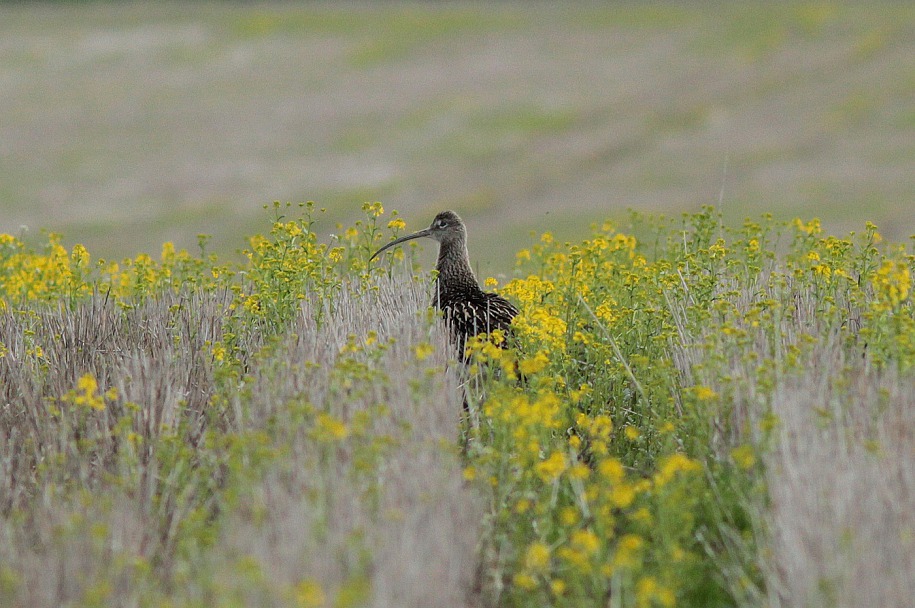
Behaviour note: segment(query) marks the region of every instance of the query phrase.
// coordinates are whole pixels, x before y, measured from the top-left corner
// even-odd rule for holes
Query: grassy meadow
[[[915,198],[915,4],[882,0],[875,2],[681,3],[677,2],[565,3],[0,2],[0,607],[397,607],[818,608],[910,605],[915,593],[915,233],[911,212]],[[376,248],[450,208],[467,220],[471,259],[482,283],[519,307],[512,334],[472,341],[465,366],[430,303],[434,246],[410,245],[368,263]]]
[[[54,234],[40,247],[0,235],[0,604],[7,606],[620,606],[905,606],[915,590],[915,320],[912,291],[915,257],[909,248],[885,242],[872,223],[846,238],[826,236],[817,220],[776,221],[767,216],[729,226],[713,208],[677,219],[633,215],[625,225],[595,224],[588,239],[562,243],[548,232],[517,253],[513,279],[480,278],[519,306],[510,348],[498,348],[503,335],[470,343],[471,364],[463,365],[428,302],[432,279],[410,247],[369,264],[369,253],[404,229],[404,221],[378,203],[365,203],[363,219],[322,244],[313,206],[276,206],[263,234],[249,237],[240,264],[200,248],[192,253],[166,242],[156,256],[141,254],[118,263],[95,259],[84,246],[65,248]]]
[[[454,209],[467,221],[480,274],[506,273],[531,232],[550,231],[562,240],[583,240],[590,222],[625,221],[627,209],[678,214],[715,203],[732,224],[768,211],[778,219],[819,216],[827,233],[842,235],[872,220],[893,240],[904,240],[914,231],[909,214],[915,196],[915,118],[911,101],[915,96],[915,4],[891,0],[872,2],[584,2],[563,4],[434,2],[291,3],[271,2],[0,2],[0,230],[39,244],[41,228],[63,233],[68,247],[81,242],[99,256],[117,260],[170,242],[193,250],[197,233],[211,234],[210,250],[233,256],[241,236],[257,232],[263,203],[313,201],[329,210],[318,230],[325,235],[359,218],[361,202],[381,200],[401,211],[411,227],[424,226],[439,210]]]

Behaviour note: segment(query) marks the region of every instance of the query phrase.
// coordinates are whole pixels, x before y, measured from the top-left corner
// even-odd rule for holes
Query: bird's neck
[[[471,267],[465,240],[460,239],[441,243],[438,256],[437,267],[440,280],[456,287],[480,289]]]

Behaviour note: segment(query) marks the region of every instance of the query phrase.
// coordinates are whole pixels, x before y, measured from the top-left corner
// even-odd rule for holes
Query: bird
[[[431,238],[440,243],[436,268],[438,273],[433,296],[433,306],[441,311],[456,343],[461,357],[466,360],[465,347],[467,340],[480,334],[489,334],[496,330],[501,330],[506,338],[511,334],[511,321],[519,312],[515,306],[500,295],[481,290],[471,266],[467,246],[467,231],[464,223],[457,213],[449,210],[438,213],[428,228],[396,239],[380,248],[371,256],[370,261],[385,251],[407,241],[420,238]]]

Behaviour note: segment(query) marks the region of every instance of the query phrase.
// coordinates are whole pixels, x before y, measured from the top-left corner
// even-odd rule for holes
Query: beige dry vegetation
[[[767,517],[772,536],[772,552],[767,579],[769,605],[774,607],[807,606],[859,607],[864,606],[904,606],[915,593],[915,472],[915,385],[911,378],[901,379],[892,374],[879,374],[860,365],[847,366],[835,352],[825,352],[804,378],[785,382],[773,397],[773,413],[781,420],[773,451],[765,458],[770,499]]]
[[[16,580],[15,606],[59,606],[104,599],[105,605],[136,606],[164,597],[190,604],[207,602],[215,586],[223,601],[262,606],[311,605],[308,594],[343,588],[336,600],[383,606],[461,605],[471,598],[482,505],[464,484],[456,446],[461,398],[453,370],[445,372],[449,344],[424,312],[426,297],[418,285],[399,275],[368,290],[344,290],[334,302],[305,302],[288,334],[277,340],[270,355],[249,360],[248,388],[237,394],[222,387],[207,345],[223,338],[227,300],[217,294],[175,293],[124,312],[100,294],[74,309],[45,310],[28,316],[0,313],[0,334],[8,351],[0,361],[0,568],[0,588]],[[61,401],[87,372],[118,393],[96,418]],[[365,441],[329,442],[315,434],[314,415],[345,422],[348,434],[362,424]],[[369,366],[358,353],[346,355],[351,336],[371,333],[388,345]],[[265,345],[258,327],[240,338],[244,353],[255,353]],[[412,353],[417,343],[436,344],[433,355],[419,363]],[[49,344],[38,365],[28,349],[34,343]],[[220,390],[234,397],[220,403]]]
[[[792,303],[793,310],[773,328],[742,321],[736,326],[748,333],[747,348],[720,353],[726,364],[714,374],[695,374],[706,362],[697,350],[678,346],[677,360],[686,384],[704,383],[719,390],[726,384],[737,387],[730,397],[735,405],[726,418],[713,419],[712,446],[725,459],[729,450],[747,442],[762,447],[765,493],[741,497],[754,520],[755,534],[768,539],[757,564],[764,574],[762,586],[751,585],[753,574],[746,570],[724,571],[724,577],[738,605],[780,608],[819,607],[906,606],[915,593],[915,385],[911,374],[878,365],[860,336],[848,344],[848,327],[858,327],[866,311],[854,302],[838,298],[826,306],[804,285],[792,281],[778,289],[761,281],[752,289],[739,291],[737,314],[753,320],[752,303],[770,298]],[[777,360],[802,353],[802,373],[775,372],[774,378],[760,376],[758,363],[772,356]],[[731,537],[724,554],[740,555],[748,549],[747,538]],[[682,345],[700,344],[712,335],[690,336],[681,328]],[[845,312],[839,317],[824,313],[834,305]],[[725,283],[718,288],[722,297],[736,285]],[[804,351],[804,343],[817,345]]]

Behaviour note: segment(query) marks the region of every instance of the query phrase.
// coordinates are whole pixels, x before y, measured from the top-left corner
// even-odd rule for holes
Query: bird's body
[[[512,320],[518,312],[517,308],[499,295],[481,290],[470,265],[466,242],[466,228],[458,215],[451,211],[444,211],[437,215],[430,228],[397,239],[378,250],[372,258],[387,249],[408,240],[424,237],[434,238],[440,245],[436,268],[438,272],[432,304],[441,311],[454,337],[463,358],[466,339],[482,333],[490,333],[497,329],[509,334]]]

